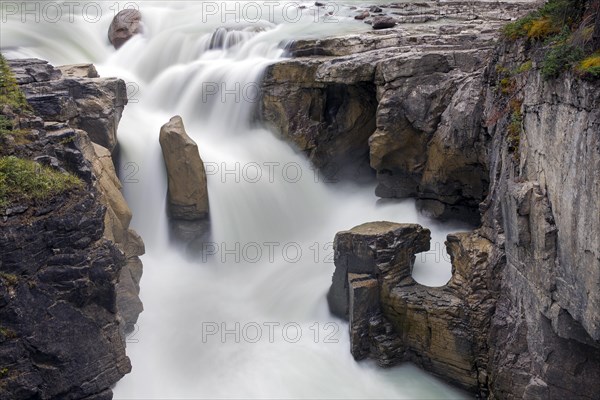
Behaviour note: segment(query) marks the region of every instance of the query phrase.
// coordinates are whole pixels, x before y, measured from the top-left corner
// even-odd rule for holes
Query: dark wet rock
[[[127,228],[132,215],[120,193],[120,186],[109,150],[93,143],[85,131],[73,129],[70,119],[56,121],[51,118],[62,113],[58,112],[39,116],[21,115],[18,120],[19,129],[33,129],[26,146],[4,143],[1,149],[14,155],[35,160],[60,171],[72,172],[83,180],[86,189],[67,192],[39,203],[16,206],[22,211],[5,213],[0,221],[0,362],[3,370],[0,379],[0,397],[9,399],[52,398],[91,399],[111,399],[111,387],[132,369],[125,352],[125,331],[137,318],[142,306],[138,296],[142,267],[138,257],[145,249],[138,234]],[[21,87],[40,91],[35,98],[36,110],[50,110],[56,105],[73,107],[77,116],[83,111],[67,91],[51,92],[64,81],[59,70],[40,60],[9,61],[19,72]],[[86,95],[90,103],[96,95],[98,104],[108,104],[114,96],[110,93],[92,91]],[[87,84],[90,79],[72,77],[73,85]],[[134,282],[133,286],[124,278],[128,272]],[[43,95],[39,85],[47,85]]]
[[[125,81],[115,78],[79,78],[80,73],[69,72],[72,76],[64,75],[57,69],[43,61],[37,60],[9,60],[9,64],[17,73],[21,87],[28,101],[39,115],[46,121],[68,123],[69,127],[85,130],[92,141],[113,151],[117,144],[117,128],[124,108],[127,103],[127,95]],[[87,74],[93,74],[87,65]]]
[[[392,28],[396,26],[397,22],[395,18],[388,16],[378,16],[372,19],[372,27],[377,30],[381,29],[385,29]]]

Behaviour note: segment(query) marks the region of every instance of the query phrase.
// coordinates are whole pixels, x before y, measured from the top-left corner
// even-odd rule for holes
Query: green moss
[[[513,95],[516,89],[516,81],[511,77],[505,77],[507,78],[502,78],[500,81],[500,85],[501,93],[505,95]]]
[[[523,73],[527,72],[531,70],[533,66],[533,63],[530,59],[519,66],[516,72],[519,73]]]
[[[8,368],[4,367],[5,368],[0,369],[0,379],[6,377],[4,376],[8,375],[8,371],[9,372]]]
[[[25,201],[42,201],[46,200],[52,196],[83,187],[83,182],[78,178],[72,174],[59,172],[47,167],[33,161],[22,159],[12,156],[0,157],[0,207],[6,207],[12,204]]]
[[[31,110],[31,108],[19,87],[13,73],[7,63],[4,57],[0,53],[0,106],[8,105],[15,110],[22,112]]]

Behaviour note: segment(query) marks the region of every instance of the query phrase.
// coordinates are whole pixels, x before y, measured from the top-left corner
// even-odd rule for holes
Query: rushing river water
[[[353,15],[348,7],[338,7],[336,20],[314,12],[310,1],[299,20],[297,3],[281,2],[276,6],[255,2],[129,2],[142,10],[145,31],[115,52],[105,37],[111,18],[125,3],[83,3],[70,14],[64,14],[58,22],[22,20],[21,14],[4,14],[1,45],[8,57],[40,57],[57,64],[94,62],[102,76],[118,76],[128,82],[130,102],[120,123],[121,171],[125,194],[134,213],[133,226],[147,242],[141,295],[145,308],[127,347],[134,369],[114,389],[116,399],[261,398],[354,398],[452,399],[466,396],[411,365],[382,370],[370,362],[355,363],[350,354],[347,324],[329,315],[325,299],[334,267],[332,241],[335,233],[372,220],[421,223],[433,230],[432,252],[417,258],[414,277],[423,284],[442,285],[450,278],[450,263],[442,251],[445,235],[457,227],[437,224],[418,215],[413,201],[379,201],[374,195],[374,185],[326,184],[290,146],[251,121],[256,104],[256,91],[265,67],[283,56],[283,45],[291,39],[363,31],[369,27],[343,15]],[[176,114],[182,115],[189,135],[197,142],[207,169],[215,256],[189,260],[169,241],[165,211],[166,178],[158,138],[160,127]],[[91,4],[102,4],[97,20],[93,18]]]

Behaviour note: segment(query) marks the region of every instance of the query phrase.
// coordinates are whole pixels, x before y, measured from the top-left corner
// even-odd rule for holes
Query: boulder
[[[359,20],[364,20],[370,16],[370,15],[369,11],[364,10],[354,17],[354,19]]]
[[[141,23],[142,15],[140,11],[136,9],[126,9],[119,12],[113,19],[108,32],[108,37],[111,44],[117,49],[124,45],[134,35],[143,33],[143,27]]]
[[[172,234],[178,240],[192,245],[189,247],[196,250],[209,231],[209,201],[206,174],[203,161],[200,157],[197,144],[187,135],[181,117],[176,116],[161,128],[160,141],[168,177],[168,213],[170,218]]]
[[[203,161],[200,157],[197,144],[187,135],[181,117],[175,116],[160,129],[160,141],[168,177],[168,210],[171,218],[185,220],[195,220],[207,218],[209,211],[209,204],[206,175]]]
[[[376,30],[392,28],[397,25],[397,21],[395,18],[388,16],[378,16],[372,19],[372,27]]]

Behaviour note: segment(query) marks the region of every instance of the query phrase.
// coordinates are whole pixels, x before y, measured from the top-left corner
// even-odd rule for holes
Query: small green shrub
[[[560,27],[554,24],[550,18],[546,17],[544,17],[537,19],[533,20],[527,27],[527,37],[531,39],[542,39],[547,37],[560,31]]]
[[[19,87],[13,73],[7,63],[4,57],[0,54],[0,106],[7,105],[18,111],[30,111],[31,108]]]
[[[516,72],[519,73],[523,73],[527,72],[531,70],[533,66],[533,63],[530,59],[519,66]]]
[[[536,20],[540,15],[538,11],[536,11],[504,26],[502,32],[505,37],[510,40],[516,40],[523,37],[527,36],[529,29],[534,20]]]
[[[600,52],[579,61],[581,62],[576,66],[576,70],[579,74],[586,75],[596,78],[600,78]]]
[[[41,165],[33,161],[21,159],[13,156],[0,157],[0,207],[6,207],[21,201],[41,201],[46,200],[52,196],[83,187],[83,182],[75,176],[69,173],[62,173]]]
[[[502,78],[500,81],[500,85],[501,93],[505,95],[511,95],[515,93],[516,89],[516,82],[514,78],[510,77],[505,77],[507,78]]]
[[[555,78],[563,72],[582,59],[584,55],[583,49],[572,45],[566,42],[562,42],[555,45],[547,52],[541,64],[541,73],[544,78],[547,79]]]

